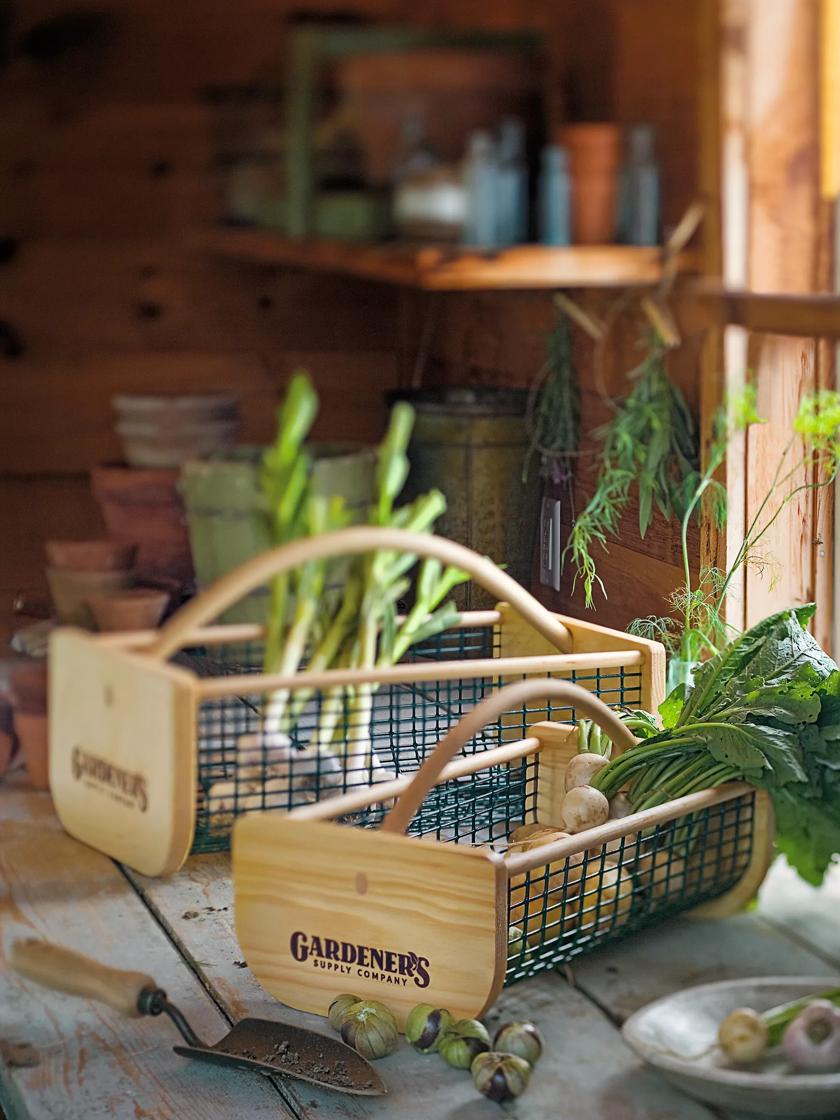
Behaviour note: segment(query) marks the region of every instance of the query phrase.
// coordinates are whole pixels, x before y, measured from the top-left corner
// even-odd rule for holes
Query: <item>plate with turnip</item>
[[[624,1023],[623,1037],[632,1050],[677,1087],[697,1099],[719,1107],[771,1117],[840,1117],[840,977],[772,977],[718,982],[691,988],[669,995],[637,1011]]]

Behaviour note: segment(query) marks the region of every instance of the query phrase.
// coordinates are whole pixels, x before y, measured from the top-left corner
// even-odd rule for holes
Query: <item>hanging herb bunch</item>
[[[635,486],[638,494],[640,536],[645,537],[656,507],[665,518],[682,517],[697,485],[699,453],[695,424],[682,393],[668,376],[665,358],[666,350],[658,335],[651,336],[646,357],[628,376],[633,388],[616,406],[613,417],[593,433],[602,446],[597,454],[598,472],[593,495],[575,520],[563,554],[563,562],[574,566],[574,585],[582,582],[586,607],[593,608],[596,585],[606,597],[606,588],[598,573],[594,553],[597,547],[607,551],[609,538],[616,537]]]
[[[527,418],[532,438],[523,465],[523,483],[527,478],[534,455],[539,454],[541,473],[555,482],[565,482],[570,488],[573,475],[573,461],[579,450],[580,432],[580,391],[574,359],[573,344],[568,318],[561,312],[557,316],[548,339],[546,360],[543,370],[543,378],[538,380],[530,395]]]

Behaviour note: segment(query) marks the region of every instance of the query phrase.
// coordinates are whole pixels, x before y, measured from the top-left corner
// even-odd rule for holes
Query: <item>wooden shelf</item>
[[[383,283],[415,287],[432,291],[486,290],[532,290],[566,288],[647,286],[656,284],[662,277],[662,252],[657,248],[618,246],[578,246],[553,248],[537,245],[526,245],[495,251],[452,249],[392,242],[380,244],[291,239],[263,230],[222,228],[200,232],[196,237],[198,248],[246,263],[285,266],[350,276]],[[683,254],[680,264],[682,270],[692,270],[695,263],[694,254]]]

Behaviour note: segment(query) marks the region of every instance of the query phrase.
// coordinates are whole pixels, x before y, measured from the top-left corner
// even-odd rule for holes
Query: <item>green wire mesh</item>
[[[519,677],[507,675],[501,682],[491,677],[440,679],[406,685],[381,686],[374,694],[369,726],[358,726],[349,695],[341,696],[337,739],[345,745],[344,753],[313,750],[311,743],[328,698],[319,690],[306,698],[287,742],[266,735],[262,727],[262,697],[256,694],[207,700],[199,706],[197,818],[193,851],[226,850],[234,817],[253,810],[288,810],[299,805],[417,770],[448,729],[492,691]],[[511,820],[523,820],[535,792],[534,782],[522,763],[491,769],[458,781],[453,789],[443,785],[428,796],[410,831],[433,835],[442,840],[469,840]],[[499,657],[499,637],[492,627],[470,627],[449,631],[413,648],[407,660],[417,664]],[[576,711],[555,702],[539,701],[505,713],[466,744],[461,753],[467,755],[522,738],[535,719],[575,722]],[[642,670],[637,666],[608,669],[587,669],[551,674],[581,685],[612,706],[639,707],[641,700]],[[189,651],[184,661],[199,674],[214,676],[259,669],[259,649],[242,645],[234,658],[231,649]],[[374,808],[359,815],[359,823],[374,825],[381,819],[382,810]]]
[[[284,810],[417,769],[449,728],[487,694],[518,677],[468,677],[380,687],[375,694],[369,726],[354,726],[349,698],[342,696],[338,738],[348,745],[345,756],[313,751],[310,745],[327,697],[316,691],[302,704],[287,745],[267,737],[262,729],[262,697],[256,694],[205,701],[199,708],[197,819],[194,851],[227,849],[235,816],[254,810]],[[741,878],[751,858],[755,801],[748,794],[575,856],[540,866],[511,880],[508,893],[507,985],[556,966],[726,892]],[[444,842],[486,845],[503,854],[515,827],[536,821],[539,753],[437,785],[430,791],[408,832]],[[526,736],[533,721],[577,722],[575,710],[546,701],[510,710],[466,744],[461,753],[468,756]],[[489,626],[450,631],[415,648],[408,659],[416,663],[499,657],[498,637]],[[635,666],[556,673],[551,675],[580,684],[612,706],[638,707],[641,703],[642,670]],[[183,657],[193,670],[207,676],[259,670],[260,650],[239,645],[236,649],[191,651]],[[342,820],[344,824],[378,826],[388,806],[376,805]],[[376,762],[353,750],[372,746]]]
[[[755,797],[751,793],[622,839],[603,848],[540,866],[511,880],[508,893],[508,948],[505,984],[510,984],[573,959],[596,948],[692,908],[730,890],[744,874],[752,854]]]

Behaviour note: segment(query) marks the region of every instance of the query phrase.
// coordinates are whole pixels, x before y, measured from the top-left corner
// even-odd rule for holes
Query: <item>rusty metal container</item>
[[[522,464],[528,441],[525,418],[528,391],[476,388],[402,390],[389,398],[409,401],[416,410],[416,421],[410,449],[411,471],[406,491],[409,497],[437,487],[447,498],[447,511],[437,524],[436,531],[506,566],[506,571],[526,587],[530,585],[541,489],[536,470],[522,483]],[[479,609],[492,606],[491,597],[470,582],[452,595],[461,609]]]

